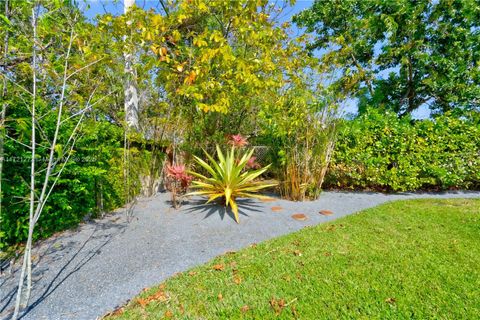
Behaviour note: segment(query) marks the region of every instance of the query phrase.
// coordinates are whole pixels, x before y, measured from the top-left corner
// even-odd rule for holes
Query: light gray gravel
[[[240,205],[241,216],[239,226],[235,223],[230,215],[223,214],[223,208],[214,205],[208,206],[201,205],[203,201],[192,200],[177,211],[170,208],[168,202],[168,194],[160,194],[150,199],[141,199],[136,206],[133,220],[128,224],[122,212],[117,212],[103,219],[82,225],[76,230],[66,232],[42,242],[35,248],[34,288],[31,301],[32,306],[22,319],[48,320],[65,319],[95,319],[123,304],[146,287],[155,285],[176,273],[206,262],[216,256],[228,251],[237,250],[248,245],[295,231],[305,227],[338,218],[392,200],[420,198],[480,198],[480,192],[454,192],[439,194],[398,194],[323,192],[319,200],[308,202],[292,202],[278,199],[273,202],[242,201]],[[15,276],[1,276],[0,281],[0,318],[7,319],[13,305],[16,280]],[[298,221],[291,218],[293,213],[305,213],[309,218],[305,221]],[[324,208],[334,212],[333,216],[324,216],[317,213]],[[282,212],[272,212],[271,206],[282,206]]]

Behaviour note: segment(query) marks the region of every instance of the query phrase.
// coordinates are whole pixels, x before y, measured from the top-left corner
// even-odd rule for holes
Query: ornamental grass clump
[[[192,181],[192,187],[198,191],[193,191],[188,195],[199,195],[208,197],[207,204],[217,199],[222,201],[226,208],[230,206],[234,215],[236,223],[239,223],[238,205],[235,200],[240,197],[247,198],[256,198],[260,199],[268,197],[257,194],[259,190],[277,185],[254,180],[267,171],[270,165],[254,170],[248,170],[248,164],[252,163],[251,161],[254,149],[247,150],[241,157],[236,158],[236,146],[242,146],[246,145],[246,139],[236,139],[235,143],[231,143],[231,149],[224,155],[219,146],[216,146],[218,161],[217,161],[205,151],[204,151],[209,163],[195,156],[194,159],[207,173],[206,175],[196,172],[188,172],[199,180]]]

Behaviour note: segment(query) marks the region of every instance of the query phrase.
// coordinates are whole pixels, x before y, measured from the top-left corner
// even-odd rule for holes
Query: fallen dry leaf
[[[270,305],[273,309],[275,311],[276,315],[279,315],[282,311],[286,304],[284,299],[276,299],[272,297],[272,298],[269,303],[270,303]]]
[[[287,282],[290,282],[291,281],[291,277],[289,275],[285,275],[281,278]]]
[[[137,298],[136,302],[143,308],[144,308],[148,305],[149,301],[146,299],[141,298]]]
[[[182,314],[183,316],[185,309],[184,311],[184,307],[183,304],[180,304],[179,306],[180,314]]]
[[[149,303],[153,301],[157,301],[164,302],[169,300],[167,294],[163,291],[164,287],[162,284],[157,292],[145,298],[137,298],[136,301],[142,308],[145,308]],[[145,288],[144,291],[146,291]]]
[[[328,215],[326,216],[331,215],[334,213],[332,211],[328,210],[320,210],[319,213],[323,215]]]
[[[337,228],[336,227],[335,225],[330,225],[326,227],[326,230],[329,231],[333,231]]]
[[[223,271],[225,267],[223,264],[217,264],[212,267],[212,268],[217,271]]]
[[[284,209],[280,206],[273,206],[272,208],[271,206],[271,211],[276,212],[282,211]]]
[[[173,317],[173,313],[169,310],[166,311],[164,316],[167,318],[169,318]]]
[[[267,202],[272,202],[276,200],[275,198],[262,198],[261,201],[266,203]]]
[[[242,281],[242,278],[240,276],[236,275],[233,280],[235,284],[239,285]]]
[[[155,300],[163,302],[168,300],[168,298],[164,291],[157,291],[157,292],[148,298],[146,298],[150,301],[154,301]]]
[[[245,306],[241,307],[241,309],[240,309],[242,313],[244,313],[248,311],[250,309],[248,305],[243,305]]]
[[[293,214],[291,217],[296,220],[300,221],[304,221],[308,219],[306,215],[301,213],[295,213],[297,214]]]
[[[197,272],[191,271],[187,274],[190,276],[193,276],[197,274]]]
[[[395,300],[397,299],[390,297],[386,299],[385,298],[385,302],[390,303],[388,304],[393,304],[397,301]]]
[[[217,297],[219,301],[220,299],[220,301],[223,300],[223,296],[220,292]]]
[[[292,305],[291,308],[292,315],[296,318],[298,318],[298,313],[294,305]]]
[[[302,254],[300,250],[294,250],[293,252],[295,256],[302,256]]]
[[[328,256],[326,257],[333,255],[329,252],[325,252],[324,255],[324,256]]]

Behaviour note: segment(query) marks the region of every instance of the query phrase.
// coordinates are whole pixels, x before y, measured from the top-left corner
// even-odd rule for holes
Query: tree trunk
[[[126,79],[124,95],[125,100],[124,104],[125,112],[125,119],[127,127],[139,131],[139,120],[138,115],[139,105],[138,92],[135,79],[135,72],[133,67],[134,59],[134,54],[125,45],[124,59],[125,57],[125,71]],[[127,14],[130,8],[135,4],[135,0],[124,0],[124,13]],[[127,23],[127,29],[133,22],[129,20]],[[128,35],[125,35],[125,42],[126,42]]]
[[[18,286],[14,313],[11,319],[16,320],[18,317],[22,300],[23,290],[25,277],[25,273],[27,273],[27,296],[31,288],[31,248],[33,235],[35,196],[35,162],[36,140],[36,127],[35,123],[36,115],[36,56],[37,34],[36,29],[37,19],[35,10],[37,9],[35,4],[32,9],[33,44],[32,49],[32,73],[33,83],[32,98],[31,121],[31,168],[29,218],[29,226],[28,239],[25,248],[24,257],[20,275],[19,284]]]
[[[138,92],[136,84],[136,76],[133,64],[135,59],[133,49],[128,47],[127,43],[129,26],[134,22],[129,20],[126,22],[127,26],[127,31],[124,37],[125,47],[124,55],[125,63],[125,69],[124,67],[126,83],[125,81],[124,97],[125,127],[124,140],[124,179],[126,198],[126,213],[127,221],[129,221],[132,207],[129,208],[130,196],[129,167],[130,163],[129,144],[129,134],[130,130],[139,131],[140,128],[138,115],[139,105]],[[124,14],[127,14],[131,7],[135,4],[135,0],[124,0]]]
[[[20,307],[27,307],[30,296],[32,287],[32,258],[31,254],[33,243],[33,235],[36,224],[42,213],[44,207],[65,166],[64,164],[57,173],[53,182],[49,187],[49,183],[54,166],[54,156],[62,122],[62,114],[65,103],[65,99],[68,75],[68,63],[74,38],[74,28],[71,29],[69,44],[65,58],[62,87],[58,108],[55,131],[50,147],[49,157],[41,190],[38,200],[35,196],[35,182],[36,170],[35,166],[36,146],[36,127],[37,119],[36,108],[37,86],[37,47],[38,43],[37,32],[37,6],[35,3],[32,9],[33,40],[32,57],[32,75],[33,81],[32,98],[31,121],[31,169],[29,219],[29,230],[19,282],[14,313],[12,319],[17,319],[19,315]],[[84,115],[83,111],[81,116],[71,134],[66,144],[72,141],[65,164],[68,161],[75,144],[75,135]],[[23,290],[25,279],[27,280],[25,294],[23,294]],[[88,101],[90,105],[91,96]]]
[[[408,114],[415,110],[415,109],[419,106],[415,104],[415,94],[416,96],[414,81],[414,75],[412,58],[408,55],[408,82],[407,87],[408,85],[406,96],[407,94],[407,98],[408,104],[406,110],[404,114]]]
[[[2,188],[2,176],[3,172],[4,152],[4,139],[6,131],[4,126],[5,124],[6,113],[8,104],[6,101],[7,93],[7,78],[3,76],[2,100],[4,101],[1,112],[0,117],[0,220],[1,222],[2,210],[2,201],[3,197]],[[4,41],[4,50],[3,55],[4,65],[7,65],[8,44],[9,36],[8,30],[6,31]],[[9,4],[7,0],[5,2],[5,17],[9,20]]]

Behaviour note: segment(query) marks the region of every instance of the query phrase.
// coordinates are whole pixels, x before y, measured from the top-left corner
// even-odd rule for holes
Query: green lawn
[[[393,202],[329,223],[310,228],[219,257],[208,263],[169,279],[158,287],[145,291],[110,317],[128,319],[153,319],[170,318],[193,319],[230,319],[245,318],[268,319],[276,318],[285,319],[297,318],[304,319],[478,319],[480,315],[480,200],[422,200]]]

